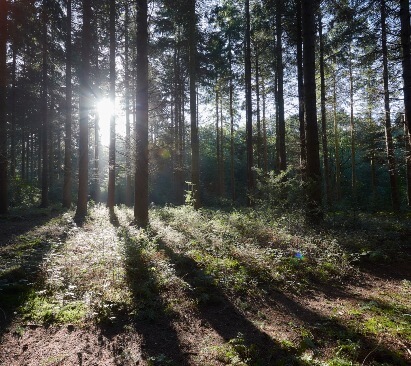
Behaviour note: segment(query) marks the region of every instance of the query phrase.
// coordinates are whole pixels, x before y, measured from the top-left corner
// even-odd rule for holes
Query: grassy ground
[[[383,214],[357,215],[354,220],[335,213],[321,228],[312,229],[306,226],[298,215],[278,214],[255,210],[239,210],[221,211],[205,209],[194,211],[188,207],[153,208],[150,213],[150,229],[141,231],[130,225],[133,211],[124,207],[116,208],[111,216],[104,206],[94,206],[81,228],[72,221],[73,212],[38,211],[0,220],[0,226],[4,233],[0,249],[0,365],[325,365],[406,365],[411,363],[411,312],[410,217]]]

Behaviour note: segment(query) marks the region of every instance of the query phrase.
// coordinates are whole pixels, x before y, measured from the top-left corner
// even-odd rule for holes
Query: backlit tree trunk
[[[196,0],[190,0],[189,3],[190,8],[189,13],[189,58],[190,100],[190,111],[191,133],[191,149],[192,153],[191,168],[191,179],[193,186],[194,209],[197,209],[201,207],[200,196],[199,154],[199,147],[198,124],[197,117],[196,78],[197,56],[197,24],[195,8],[196,4]]]
[[[311,0],[302,0],[302,23],[303,45],[304,50],[303,54],[304,74],[304,96],[306,119],[307,166],[308,190],[307,214],[309,221],[316,222],[322,218],[321,195],[321,180],[318,133],[317,117],[316,98],[315,65],[315,32],[314,9]]]
[[[65,140],[64,163],[64,172],[63,195],[63,207],[70,208],[71,204],[72,196],[72,142],[72,95],[71,76],[72,50],[71,39],[72,23],[71,19],[72,15],[72,11],[71,0],[67,0],[67,24],[66,47],[66,94],[65,133]]]
[[[247,163],[247,205],[252,206],[252,195],[254,190],[253,163],[253,142],[252,119],[252,96],[251,73],[251,34],[249,0],[245,0],[245,17],[246,21],[245,38],[245,76],[246,120],[246,141]]]
[[[146,227],[149,221],[148,214],[148,47],[147,0],[136,0],[137,12],[137,32],[136,39],[137,45],[136,69],[137,73],[136,82],[136,126],[135,130],[136,136],[136,159],[135,182],[135,192],[134,215],[136,225],[142,227]]]
[[[323,159],[324,171],[325,184],[326,196],[327,205],[331,205],[331,198],[330,175],[329,169],[328,148],[327,132],[326,109],[325,73],[324,56],[324,43],[322,30],[322,20],[320,14],[319,19],[319,30],[320,52],[320,79],[321,87],[320,85],[321,93],[321,114],[322,136]]]
[[[277,0],[276,15],[276,65],[278,82],[277,87],[277,97],[278,107],[277,111],[278,115],[278,123],[277,138],[279,142],[278,146],[279,148],[279,170],[282,171],[286,170],[287,166],[286,156],[285,127],[284,100],[284,69],[283,62],[282,39],[282,22],[283,0]]]
[[[411,53],[410,38],[411,34],[410,21],[410,13],[409,0],[400,0],[401,35],[402,53],[402,66],[404,89],[405,124],[406,138],[408,139],[407,146],[411,146],[411,73]],[[409,148],[406,155],[407,177],[407,184],[408,206],[411,206],[411,151]]]
[[[43,1],[42,16],[42,40],[43,44],[42,55],[42,89],[41,106],[42,120],[41,133],[42,155],[41,193],[41,207],[47,207],[49,203],[48,195],[49,187],[49,165],[48,146],[49,148],[48,139],[48,131],[49,127],[48,116],[48,67],[47,60],[48,62],[47,35],[48,21],[46,0]]]
[[[76,216],[77,219],[81,220],[86,216],[87,212],[88,186],[88,169],[89,163],[88,154],[89,132],[89,114],[91,102],[90,87],[90,79],[89,75],[90,71],[90,54],[91,50],[90,46],[91,26],[92,9],[91,8],[91,0],[83,0],[83,19],[81,39],[81,61],[80,80],[79,117],[79,171],[78,194]]]
[[[110,210],[114,210],[115,198],[115,150],[116,141],[115,130],[115,114],[114,110],[115,102],[115,90],[116,74],[115,53],[116,49],[115,30],[115,23],[116,11],[115,0],[110,0],[110,22],[109,26],[110,42],[110,102],[112,105],[113,110],[110,117],[110,134],[109,157],[109,170],[108,191],[107,206]]]
[[[6,214],[8,211],[8,186],[7,163],[7,132],[6,109],[6,97],[7,79],[6,54],[7,50],[6,46],[7,40],[7,4],[6,0],[0,0],[0,136],[2,136],[0,140],[0,214]]]
[[[390,110],[390,100],[388,78],[388,55],[387,42],[386,19],[386,5],[385,0],[381,0],[381,16],[382,38],[383,71],[384,94],[385,124],[386,148],[391,190],[391,198],[394,211],[399,211],[400,207],[400,201],[399,197],[397,172],[395,155],[392,134]]]

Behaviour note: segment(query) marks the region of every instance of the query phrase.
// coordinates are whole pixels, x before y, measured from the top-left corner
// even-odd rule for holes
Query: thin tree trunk
[[[287,169],[286,153],[285,130],[284,98],[284,73],[283,62],[282,39],[282,20],[283,4],[283,0],[277,0],[276,19],[276,52],[277,60],[276,64],[277,68],[277,74],[278,82],[277,86],[278,109],[278,124],[277,137],[279,141],[279,170],[283,171]]]
[[[41,187],[41,207],[48,207],[49,203],[48,193],[49,189],[49,176],[48,135],[49,124],[48,119],[48,79],[48,69],[47,58],[48,54],[47,35],[48,21],[46,0],[43,1],[42,18],[43,45],[42,54],[42,106],[41,110],[42,116],[41,138],[42,148],[42,164]]]
[[[234,87],[233,83],[232,62],[232,55],[231,38],[229,33],[229,64],[230,72],[229,93],[229,97],[230,119],[230,177],[231,195],[233,203],[236,199],[235,179],[234,160],[234,111],[233,107]]]
[[[356,205],[357,202],[357,189],[356,166],[356,155],[355,136],[355,132],[354,109],[354,95],[353,76],[352,61],[351,46],[349,52],[349,73],[350,95],[350,123],[351,145],[351,176],[352,180],[351,184],[352,188],[352,194],[353,200]]]
[[[72,200],[72,140],[72,87],[71,82],[72,46],[71,42],[72,36],[71,37],[72,27],[72,0],[67,0],[67,24],[66,47],[66,96],[65,135],[64,165],[63,201],[63,207],[70,208]]]
[[[266,110],[266,95],[265,80],[263,76],[262,81],[262,113],[263,135],[263,170],[266,175],[268,171],[268,157],[267,136],[267,131]]]
[[[191,175],[191,180],[193,187],[194,208],[197,209],[201,207],[200,196],[200,185],[199,162],[199,146],[198,125],[196,107],[196,78],[197,56],[197,24],[195,8],[196,4],[196,0],[190,0],[189,3],[190,8],[189,34],[189,64],[190,94],[190,110],[191,132],[191,142],[192,158],[191,162],[192,166]]]
[[[12,84],[11,107],[11,123],[10,146],[10,176],[12,179],[15,178],[16,164],[16,67],[17,69],[16,62],[16,45],[13,46],[12,63]]]
[[[149,224],[148,209],[148,37],[147,0],[136,0],[137,10],[137,33],[136,37],[137,43],[136,72],[137,70],[136,87],[136,126],[135,130],[136,136],[136,160],[135,183],[135,193],[134,216],[136,226],[145,227]]]
[[[7,167],[8,163],[7,158],[7,131],[6,108],[7,75],[7,29],[7,4],[6,0],[0,0],[0,137],[1,135],[0,144],[0,214],[6,214],[8,211],[8,180]]]
[[[219,97],[218,88],[217,86],[215,93],[215,97],[216,119],[216,149],[217,171],[217,196],[221,196],[222,192],[221,181],[221,169],[220,142],[219,121],[220,114],[219,111]]]
[[[129,6],[127,2],[125,5],[125,33],[124,66],[125,70],[124,83],[125,101],[126,123],[126,197],[125,201],[127,206],[132,206],[132,186],[131,163],[131,157],[130,136],[131,132],[130,123],[130,90],[129,59],[129,34],[128,29],[130,21],[129,20]]]
[[[333,106],[334,134],[335,156],[335,198],[337,202],[341,200],[341,172],[340,151],[339,130],[338,126],[337,111],[337,98],[336,83],[337,64],[334,59],[334,64],[333,87]]]
[[[253,202],[252,197],[254,189],[253,162],[253,140],[252,117],[252,96],[251,73],[251,36],[250,15],[249,0],[245,0],[245,16],[246,20],[245,39],[245,68],[246,110],[246,140],[247,162],[247,205],[251,206]]]
[[[383,70],[384,98],[385,120],[386,151],[387,152],[388,166],[390,179],[391,193],[391,198],[394,211],[399,211],[400,207],[400,203],[398,187],[398,181],[396,164],[394,148],[392,136],[392,132],[390,110],[390,106],[388,64],[387,33],[386,35],[386,5],[385,0],[381,0],[381,17],[382,39]]]
[[[302,0],[302,20],[303,42],[304,50],[303,54],[304,74],[304,95],[306,119],[307,164],[307,176],[309,184],[308,193],[308,207],[307,216],[310,221],[315,223],[322,219],[321,194],[321,179],[318,132],[317,118],[316,99],[315,64],[315,25],[313,3],[309,0]]]
[[[400,0],[401,35],[402,51],[402,67],[404,87],[404,96],[405,118],[404,120],[405,124],[406,138],[408,139],[407,146],[411,146],[411,73],[411,53],[410,38],[411,34],[410,17],[410,11],[409,0]],[[408,206],[411,207],[411,151],[409,148],[406,156],[407,178],[407,184]]]
[[[411,146],[410,142],[408,138],[409,132],[407,124],[405,122],[405,117],[404,119],[404,130],[405,150],[407,159],[406,161],[407,165],[406,169],[407,183],[407,188],[408,206],[411,206],[411,201],[410,203],[411,197],[411,158],[408,157],[411,157]]]
[[[223,97],[221,93],[220,96],[220,174],[219,172],[220,180],[220,188],[221,196],[225,196],[225,188],[224,184],[225,178],[224,180],[225,175],[224,166],[225,166],[224,161],[224,138],[223,117]]]
[[[262,165],[261,159],[262,161],[262,139],[261,126],[260,103],[260,90],[259,77],[260,79],[259,72],[259,53],[258,55],[259,50],[257,45],[255,45],[255,78],[256,100],[256,105],[257,139],[256,153],[257,157],[257,165],[260,169]]]
[[[298,88],[299,110],[299,124],[300,146],[300,163],[301,169],[303,176],[306,168],[306,147],[305,124],[304,95],[304,88],[303,59],[302,36],[302,30],[301,7],[301,0],[297,0],[297,7],[296,11],[297,23],[297,76]]]
[[[90,66],[90,45],[91,23],[92,12],[91,5],[91,0],[83,0],[83,19],[81,41],[82,42],[81,51],[80,91],[79,106],[79,171],[78,194],[76,215],[76,219],[81,220],[87,215],[88,185],[88,168],[89,164],[88,155],[89,129],[88,128],[89,123],[90,95],[89,88],[90,84],[89,80]]]
[[[320,53],[320,79],[321,87],[320,85],[321,93],[321,113],[322,135],[323,158],[325,185],[326,197],[326,201],[329,206],[331,205],[331,196],[330,175],[328,153],[327,127],[326,114],[326,97],[325,80],[324,47],[324,43],[322,30],[322,24],[321,13],[319,16],[319,31]]]
[[[115,200],[115,166],[116,162],[115,149],[116,142],[115,129],[115,114],[113,110],[110,117],[110,134],[109,157],[109,168],[108,191],[107,206],[110,210],[114,210]],[[109,24],[110,44],[110,103],[112,104],[112,108],[114,109],[115,103],[115,88],[116,74],[115,53],[116,49],[115,30],[115,23],[116,11],[115,0],[110,0],[110,20]]]

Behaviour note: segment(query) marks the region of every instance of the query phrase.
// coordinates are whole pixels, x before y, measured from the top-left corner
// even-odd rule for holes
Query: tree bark
[[[300,146],[300,162],[301,170],[304,177],[306,166],[306,147],[305,124],[304,94],[304,85],[303,62],[302,33],[301,5],[301,0],[297,0],[297,7],[296,11],[297,17],[297,76],[298,88],[299,110],[299,124]]]
[[[7,56],[7,4],[6,0],[0,0],[0,136],[2,136],[0,140],[0,214],[6,214],[8,211],[8,195],[7,152],[7,131],[6,108],[7,75],[7,63],[6,65]]]
[[[247,162],[247,205],[252,206],[253,201],[252,196],[254,189],[253,162],[253,140],[252,117],[252,96],[251,73],[251,38],[250,13],[249,0],[245,0],[245,17],[246,21],[245,38],[245,77],[246,121],[246,140]]]
[[[48,207],[49,203],[48,193],[49,189],[49,177],[48,134],[49,125],[48,118],[48,66],[47,62],[48,56],[48,48],[47,50],[48,43],[47,38],[48,26],[47,5],[45,0],[43,0],[42,17],[42,48],[42,97],[41,106],[42,120],[41,133],[42,155],[41,193],[41,207]]]
[[[196,79],[197,57],[197,24],[195,8],[196,4],[196,0],[190,0],[189,3],[190,8],[189,13],[190,20],[189,23],[189,64],[190,94],[190,111],[191,133],[191,146],[192,154],[191,167],[192,165],[191,174],[191,179],[193,186],[193,190],[194,208],[197,209],[201,207],[200,196],[199,152],[199,143],[196,99]]]
[[[355,133],[354,109],[354,91],[353,78],[352,61],[351,46],[349,52],[349,73],[350,95],[350,123],[351,145],[351,175],[352,197],[355,205],[357,203],[357,189],[356,166],[356,156]]]
[[[337,76],[337,64],[335,58],[334,60],[333,86],[333,110],[334,134],[335,156],[335,200],[338,202],[341,198],[341,172],[340,151],[339,130],[338,126],[337,111],[337,92],[336,88],[337,82],[336,80]]]
[[[388,68],[388,55],[387,42],[386,19],[386,5],[385,0],[381,0],[381,18],[382,40],[383,70],[384,97],[385,121],[386,148],[390,180],[392,205],[394,211],[399,211],[400,207],[400,203],[398,187],[398,181],[396,163],[394,147],[393,143],[391,122],[390,109],[389,81]]]
[[[130,143],[131,139],[130,137],[131,133],[130,122],[130,83],[129,60],[129,34],[128,29],[130,25],[129,14],[129,6],[127,2],[125,5],[125,22],[124,26],[125,32],[124,67],[125,76],[124,77],[125,108],[126,126],[126,139],[125,143],[126,147],[126,197],[125,201],[127,206],[132,206],[132,185],[131,162],[131,148]]]
[[[91,0],[83,0],[83,19],[81,39],[81,54],[80,87],[79,110],[79,171],[78,194],[76,215],[76,219],[81,221],[87,214],[88,186],[88,168],[89,164],[88,155],[89,131],[89,121],[90,101],[91,97],[90,92],[90,82],[89,78],[90,68],[90,51],[91,19],[92,15]]]
[[[282,39],[282,22],[283,0],[277,0],[276,17],[276,57],[277,79],[278,81],[277,88],[278,111],[277,109],[278,117],[278,123],[277,138],[279,142],[279,170],[283,171],[287,169],[286,153],[285,130],[284,98],[284,71],[283,62]]]
[[[311,222],[316,223],[322,219],[321,194],[321,180],[317,118],[316,99],[315,64],[315,25],[313,3],[309,0],[302,0],[302,21],[303,43],[304,52],[303,53],[304,75],[304,96],[306,119],[307,166],[308,190],[307,217]]]
[[[409,0],[400,0],[401,35],[402,53],[402,66],[404,89],[404,98],[405,116],[404,121],[405,125],[406,137],[408,139],[407,146],[411,146],[411,73],[411,53],[410,38],[411,34],[410,19],[410,11]],[[407,180],[407,186],[408,206],[411,207],[411,152],[409,148],[406,154]]]
[[[262,136],[261,125],[260,102],[260,85],[259,81],[260,77],[259,72],[259,52],[257,44],[255,44],[255,80],[256,102],[256,116],[257,138],[256,150],[257,160],[257,165],[260,169],[262,165]]]
[[[72,63],[72,0],[67,0],[67,24],[66,47],[66,96],[65,135],[64,165],[63,201],[63,207],[70,208],[72,201],[72,127],[72,69],[71,71]]]
[[[230,77],[229,86],[229,98],[230,120],[230,176],[231,196],[233,203],[236,199],[235,179],[234,156],[234,110],[233,106],[234,90],[233,80],[232,63],[232,52],[231,37],[229,33],[229,73]]]
[[[64,167],[63,199],[63,207],[70,208],[72,200],[72,140],[72,84],[72,69],[71,71],[72,64],[72,11],[72,0],[67,0],[67,24],[66,47],[66,96],[65,135]]]
[[[114,210],[115,200],[115,168],[116,160],[115,147],[116,143],[115,128],[115,113],[113,109],[110,118],[110,134],[109,157],[109,168],[108,191],[107,206],[110,210]],[[110,102],[114,110],[115,103],[115,91],[116,73],[115,54],[116,50],[115,29],[116,8],[115,4],[115,0],[110,0],[110,17],[109,26],[110,48]]]
[[[325,78],[324,49],[324,45],[322,24],[321,13],[319,16],[319,31],[320,53],[320,58],[319,62],[320,66],[320,79],[321,87],[320,85],[321,93],[321,112],[322,138],[323,158],[324,174],[326,197],[326,201],[329,206],[331,205],[331,196],[330,175],[328,153],[327,125],[326,114],[326,99]]]
[[[145,227],[149,224],[148,209],[148,37],[147,0],[136,0],[137,10],[137,25],[136,46],[137,50],[136,65],[137,76],[136,81],[136,158],[135,187],[135,193],[134,216],[136,226]]]

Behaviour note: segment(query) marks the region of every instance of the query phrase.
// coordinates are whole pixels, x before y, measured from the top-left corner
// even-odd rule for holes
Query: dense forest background
[[[140,205],[191,202],[198,206],[261,203],[311,211],[404,209],[410,202],[410,151],[407,112],[410,21],[408,1],[239,1],[157,1],[143,2],[115,1],[1,0],[1,7],[1,186],[1,210],[4,214],[11,207],[62,202],[67,208],[78,199],[108,202],[109,207],[120,203]],[[138,107],[144,95],[148,98],[147,122]],[[149,180],[148,188],[134,183],[134,175]]]

